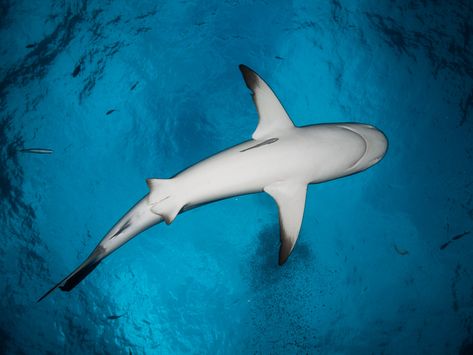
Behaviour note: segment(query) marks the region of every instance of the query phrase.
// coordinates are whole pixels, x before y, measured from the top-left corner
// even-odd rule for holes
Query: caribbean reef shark
[[[115,224],[89,256],[79,267],[40,298],[38,302],[57,288],[69,292],[92,271],[102,260],[131,239],[152,226],[165,221],[169,226],[178,214],[211,202],[239,195],[266,192],[274,199],[279,209],[280,237],[279,264],[284,264],[295,246],[302,223],[308,184],[316,184],[360,172],[374,165],[382,159],[387,149],[388,143],[384,134],[373,126],[355,123],[318,124],[301,127],[295,126],[271,88],[252,70],[246,66],[240,65],[244,80],[251,92],[259,117],[259,121],[251,139],[208,158],[186,169],[169,179],[146,179],[150,192],[133,207]]]

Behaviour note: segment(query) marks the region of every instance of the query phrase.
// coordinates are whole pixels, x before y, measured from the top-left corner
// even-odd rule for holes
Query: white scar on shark
[[[295,126],[271,88],[250,68],[240,65],[244,80],[252,95],[259,117],[258,125],[250,140],[223,151],[190,167],[169,179],[146,179],[150,192],[124,215],[111,229],[90,255],[79,267],[40,298],[39,302],[57,288],[69,292],[92,271],[107,256],[143,231],[163,221],[170,225],[178,214],[204,204],[235,196],[261,192],[266,192],[274,199],[279,209],[280,237],[279,264],[283,264],[291,253],[297,240],[302,223],[308,184],[320,183],[360,172],[372,166],[381,160],[386,152],[388,143],[384,134],[373,126],[355,123],[318,124],[301,127]]]

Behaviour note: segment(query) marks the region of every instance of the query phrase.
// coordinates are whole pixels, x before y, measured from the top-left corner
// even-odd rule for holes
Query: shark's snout
[[[360,125],[357,129],[358,133],[364,138],[367,143],[367,150],[364,159],[366,164],[370,166],[375,164],[381,160],[384,156],[387,150],[388,142],[386,137],[383,132],[372,126],[368,125]]]
[[[356,167],[358,171],[364,170],[370,167],[380,161],[384,156],[387,150],[388,146],[388,141],[386,137],[383,132],[376,128],[370,125],[362,124],[344,124],[342,127],[350,130],[357,134],[364,139],[366,145],[366,149],[364,154],[357,163]]]

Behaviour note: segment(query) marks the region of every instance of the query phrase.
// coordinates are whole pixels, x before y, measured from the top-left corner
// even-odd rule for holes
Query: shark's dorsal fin
[[[161,216],[165,221],[168,224],[172,223],[183,207],[183,203],[176,198],[173,188],[174,183],[172,179],[147,179],[146,181],[150,190],[148,197],[148,203],[150,206],[150,210],[154,213]]]
[[[276,182],[264,188],[264,191],[268,193],[276,201],[279,210],[280,232],[280,238],[281,242],[279,254],[279,265],[283,265],[291,253],[297,240],[301,226],[304,212],[307,186],[305,183],[295,182],[287,181],[289,182]]]
[[[239,67],[247,86],[252,92],[253,99],[259,116],[259,122],[257,127],[252,136],[253,140],[273,137],[282,131],[294,127],[293,123],[280,102],[277,97],[266,82],[262,79],[251,69],[244,65],[240,65]]]

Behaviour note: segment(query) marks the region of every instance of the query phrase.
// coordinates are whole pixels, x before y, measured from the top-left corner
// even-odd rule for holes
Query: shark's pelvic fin
[[[261,139],[273,137],[285,129],[289,129],[294,127],[293,123],[280,102],[277,97],[266,82],[262,79],[251,69],[244,65],[240,65],[239,67],[247,86],[252,92],[253,100],[257,109],[259,117],[259,122],[257,127],[252,136],[253,139]]]
[[[178,202],[174,199],[170,197],[169,199],[166,199],[154,205],[152,205],[151,210],[154,213],[161,216],[165,221],[168,225],[172,223],[181,210],[184,204]]]
[[[172,191],[172,179],[160,179],[150,178],[145,180],[150,190],[148,197],[148,201],[150,205],[155,204],[169,197]]]
[[[162,217],[165,221],[168,224],[172,223],[183,207],[183,203],[176,199],[173,189],[173,179],[147,179],[146,181],[150,190],[148,201],[152,212]]]
[[[264,191],[268,193],[276,201],[279,210],[280,232],[280,236],[281,244],[279,254],[279,265],[283,265],[291,253],[297,240],[301,226],[304,212],[307,186],[305,183],[293,182],[277,182],[264,188]]]

